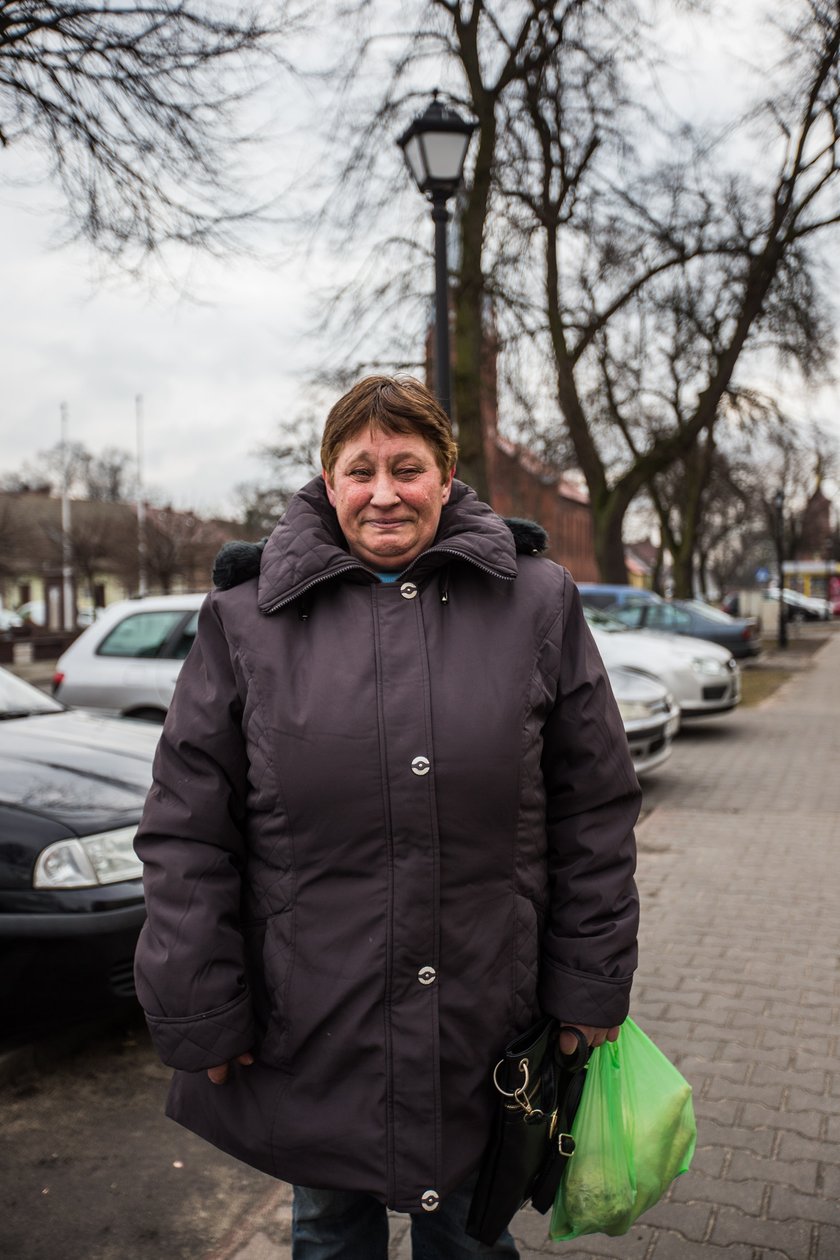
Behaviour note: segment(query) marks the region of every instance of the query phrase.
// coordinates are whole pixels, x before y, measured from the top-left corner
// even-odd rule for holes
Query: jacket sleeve
[[[635,886],[635,825],[642,800],[624,728],[602,660],[585,620],[577,587],[566,574],[563,609],[546,643],[557,685],[555,701],[543,733],[543,774],[546,791],[549,903],[541,953],[540,1000],[543,1011],[563,1020],[611,1028],[626,1019],[637,954],[638,899]]]
[[[162,1061],[173,1067],[193,1072],[220,1064],[252,1048],[254,1031],[240,926],[241,875],[245,858],[243,831],[248,764],[241,722],[241,707],[230,650],[212,596],[208,597],[200,611],[196,640],[182,668],[155,757],[153,782],[134,844],[143,863],[147,916],[135,955],[136,990]]]

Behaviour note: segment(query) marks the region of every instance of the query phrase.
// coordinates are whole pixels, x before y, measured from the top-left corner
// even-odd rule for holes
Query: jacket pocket
[[[264,920],[244,925],[247,963],[257,1029],[257,1051],[259,1058],[270,1066],[281,1067],[285,1065],[289,1030],[288,993],[292,970],[293,954],[293,915],[291,905]]]

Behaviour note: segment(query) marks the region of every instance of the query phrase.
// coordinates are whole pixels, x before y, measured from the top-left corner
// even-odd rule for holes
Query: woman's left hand
[[[586,1037],[588,1045],[592,1047],[603,1045],[606,1041],[613,1042],[617,1040],[619,1033],[619,1026],[608,1028],[566,1023],[562,1024],[559,1038],[561,1052],[565,1055],[573,1054],[577,1047],[577,1040],[572,1033],[563,1033],[564,1028],[576,1028]]]
[[[246,1066],[250,1066],[255,1062],[252,1052],[247,1052],[238,1056],[233,1060],[213,1067],[207,1070],[207,1076],[214,1085],[222,1085],[226,1083],[229,1077],[231,1062]]]

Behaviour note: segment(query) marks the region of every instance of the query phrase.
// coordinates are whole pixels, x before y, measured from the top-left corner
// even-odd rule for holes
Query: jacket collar
[[[258,604],[261,612],[272,612],[321,583],[338,578],[360,582],[376,581],[370,570],[349,553],[334,510],[329,503],[322,477],[317,477],[305,485],[292,500],[284,516],[268,539],[262,557],[258,588]],[[415,578],[451,560],[467,562],[500,579],[513,579],[517,574],[515,541],[506,523],[465,484],[455,480],[433,544],[405,569]]]

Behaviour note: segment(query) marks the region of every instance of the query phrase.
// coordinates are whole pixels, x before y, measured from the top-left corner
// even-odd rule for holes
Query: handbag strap
[[[560,1051],[559,1060],[563,1069],[568,1072],[575,1072],[584,1067],[588,1061],[591,1051],[586,1037],[579,1028],[572,1025],[567,1025],[559,1029],[559,1032],[568,1032],[573,1033],[577,1041],[577,1045],[574,1051],[567,1055]]]
[[[574,1152],[575,1144],[570,1132],[571,1126],[579,1103],[582,1090],[582,1078],[580,1084],[570,1082],[566,1090],[561,1089],[559,1105],[552,1118],[550,1133],[552,1140],[556,1137],[560,1154],[568,1159]],[[579,1029],[573,1026],[569,1026],[561,1031],[570,1031],[575,1035],[577,1042],[575,1050],[569,1054],[558,1052],[558,1061],[562,1070],[572,1077],[581,1072],[586,1066],[591,1054],[591,1049],[585,1036]]]

